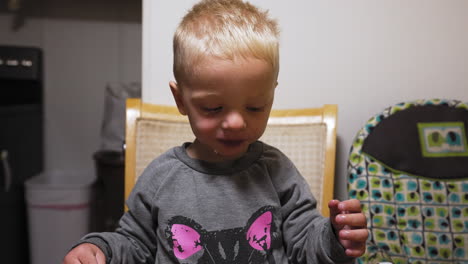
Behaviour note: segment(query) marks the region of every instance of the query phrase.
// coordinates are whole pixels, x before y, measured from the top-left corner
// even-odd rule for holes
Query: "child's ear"
[[[185,106],[182,99],[182,94],[176,82],[172,81],[170,81],[169,84],[170,88],[179,111],[182,115],[186,115],[186,111]]]

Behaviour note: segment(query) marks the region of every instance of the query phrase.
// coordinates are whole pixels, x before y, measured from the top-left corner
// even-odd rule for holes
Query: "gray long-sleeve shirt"
[[[321,216],[316,208],[316,202],[309,190],[308,185],[290,160],[277,149],[258,141],[251,145],[247,154],[235,161],[223,163],[210,163],[190,158],[186,152],[187,143],[182,146],[173,148],[153,161],[139,178],[127,202],[129,210],[120,220],[120,226],[115,232],[105,233],[92,233],[85,236],[79,243],[90,242],[103,249],[108,263],[274,263],[352,263],[353,259],[345,256],[343,247],[338,242],[328,219]]]

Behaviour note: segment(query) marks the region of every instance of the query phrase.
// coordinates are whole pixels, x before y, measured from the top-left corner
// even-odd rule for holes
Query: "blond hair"
[[[196,4],[192,8],[183,18],[174,35],[173,42],[174,62],[173,69],[176,80],[181,83],[185,77],[196,74],[197,66],[205,57],[230,60],[253,58],[261,59],[271,64],[277,76],[279,69],[279,30],[276,21],[270,18],[267,11],[263,11],[249,3],[241,0],[203,0]]]

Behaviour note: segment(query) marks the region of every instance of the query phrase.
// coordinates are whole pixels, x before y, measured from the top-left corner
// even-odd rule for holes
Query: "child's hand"
[[[328,205],[330,209],[330,219],[338,239],[345,249],[346,255],[353,257],[358,257],[364,254],[367,237],[368,237],[367,222],[365,215],[361,211],[360,202],[355,199],[347,200],[341,202],[337,200],[330,201]]]
[[[62,264],[78,264],[82,263],[93,264],[105,264],[106,262],[104,253],[99,249],[96,245],[88,243],[84,243],[79,245],[69,252],[65,257]]]

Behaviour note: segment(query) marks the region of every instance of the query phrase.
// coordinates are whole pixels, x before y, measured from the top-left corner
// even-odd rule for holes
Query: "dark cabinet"
[[[42,171],[44,158],[43,135],[43,105],[42,56],[41,49],[24,47],[0,46],[0,209],[2,213],[0,224],[4,231],[0,244],[0,249],[2,257],[2,263],[19,264],[29,264],[29,255],[26,204],[24,198],[24,181]]]

